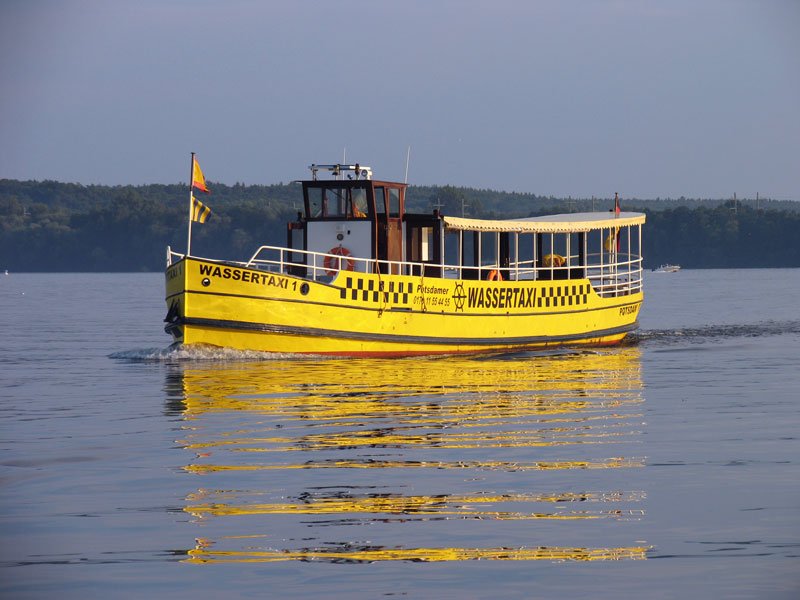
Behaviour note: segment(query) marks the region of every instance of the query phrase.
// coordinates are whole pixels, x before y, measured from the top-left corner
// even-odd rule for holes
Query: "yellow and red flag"
[[[210,193],[210,190],[206,187],[205,180],[204,176],[197,160],[193,157],[192,178],[191,187],[198,189],[206,193]]]

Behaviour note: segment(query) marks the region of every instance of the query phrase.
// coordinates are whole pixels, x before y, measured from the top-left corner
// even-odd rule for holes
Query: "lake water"
[[[800,314],[800,269],[691,271],[647,275],[645,304],[636,343],[610,350],[527,353],[503,357],[396,360],[262,360],[236,353],[175,353],[160,323],[165,313],[162,278],[156,274],[13,274],[0,277],[0,445],[0,595],[5,598],[168,597],[381,598],[800,598]]]

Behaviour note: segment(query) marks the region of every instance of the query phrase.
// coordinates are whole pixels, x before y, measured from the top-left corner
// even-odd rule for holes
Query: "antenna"
[[[410,156],[411,146],[409,145],[407,150],[407,154],[405,172],[405,176],[404,183],[407,183],[408,177],[409,164],[410,160]]]

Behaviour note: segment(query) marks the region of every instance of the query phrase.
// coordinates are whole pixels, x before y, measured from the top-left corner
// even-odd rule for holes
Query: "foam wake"
[[[631,342],[648,344],[650,343],[665,344],[685,342],[699,343],[718,340],[737,338],[751,338],[784,335],[795,335],[800,334],[800,321],[765,321],[760,323],[744,324],[712,325],[692,328],[640,330],[629,336]]]
[[[186,346],[179,344],[174,344],[166,348],[152,348],[134,349],[117,352],[110,354],[109,358],[133,362],[161,362],[170,363],[174,362],[215,361],[223,362],[234,361],[254,361],[273,360],[289,358],[288,354],[238,350],[213,346],[196,345]]]

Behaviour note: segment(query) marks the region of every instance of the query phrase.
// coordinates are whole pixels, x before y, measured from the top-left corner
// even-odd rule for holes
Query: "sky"
[[[210,182],[268,184],[308,178],[310,163],[358,162],[373,168],[375,178],[404,181],[420,185],[454,185],[561,197],[698,198],[767,198],[800,200],[800,0],[316,0],[1,0],[0,5],[0,178],[114,185],[187,182],[192,151]]]

